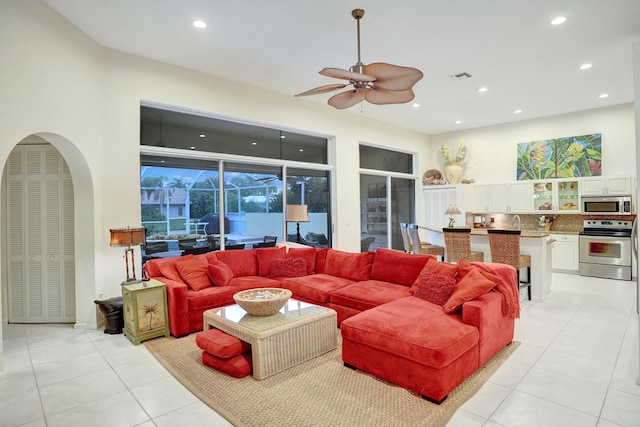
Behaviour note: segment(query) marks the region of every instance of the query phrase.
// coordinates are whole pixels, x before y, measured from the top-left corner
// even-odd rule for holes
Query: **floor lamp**
[[[110,246],[115,247],[125,247],[125,257],[126,279],[122,284],[137,282],[134,259],[134,249],[130,246],[134,246],[146,243],[145,230],[143,227],[128,227],[124,228],[110,229]]]
[[[297,243],[300,243],[301,241],[300,229],[299,222],[310,222],[307,211],[307,205],[287,205],[286,222],[297,222]]]

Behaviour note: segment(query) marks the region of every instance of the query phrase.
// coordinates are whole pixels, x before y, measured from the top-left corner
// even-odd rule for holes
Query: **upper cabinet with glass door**
[[[568,179],[564,180],[556,180],[557,188],[555,203],[555,208],[558,213],[575,213],[580,211],[580,203],[579,199],[580,189],[580,180],[576,179]]]
[[[533,197],[534,211],[539,212],[572,213],[579,212],[579,180],[575,179],[557,180],[552,180],[536,181],[532,182],[533,188]]]

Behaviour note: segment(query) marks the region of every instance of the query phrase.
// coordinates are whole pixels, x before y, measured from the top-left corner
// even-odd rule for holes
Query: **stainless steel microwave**
[[[631,215],[632,211],[631,200],[631,196],[582,196],[582,214],[603,215]]]

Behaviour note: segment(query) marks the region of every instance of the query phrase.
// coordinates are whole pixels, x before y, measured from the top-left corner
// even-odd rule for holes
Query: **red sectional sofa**
[[[150,260],[144,266],[148,277],[165,282],[167,289],[170,332],[176,337],[203,330],[203,311],[235,303],[232,295],[240,290],[261,287],[283,287],[292,291],[293,298],[334,309],[337,313],[343,339],[343,360],[346,366],[359,368],[409,389],[437,402],[444,400],[450,391],[513,340],[515,319],[519,316],[519,298],[515,268],[501,264],[460,262],[456,265],[437,261],[435,256],[407,254],[396,250],[378,249],[374,252],[352,253],[326,248],[295,248],[278,247],[245,250],[221,251],[186,257]]]

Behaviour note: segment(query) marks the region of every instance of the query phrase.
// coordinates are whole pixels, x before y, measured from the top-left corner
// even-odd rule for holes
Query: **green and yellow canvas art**
[[[519,143],[517,149],[517,180],[531,180],[555,178],[567,178],[591,176],[602,176],[601,165],[601,134],[586,135]]]

